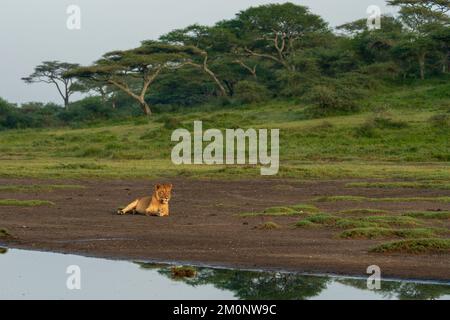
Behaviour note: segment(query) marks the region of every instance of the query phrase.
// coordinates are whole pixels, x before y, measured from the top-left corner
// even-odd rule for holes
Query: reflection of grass
[[[50,201],[40,200],[24,200],[6,199],[2,199],[4,200],[0,200],[0,206],[11,206],[26,207],[47,206],[51,206],[55,205],[54,203]]]
[[[79,185],[3,185],[5,186],[0,186],[0,192],[35,192],[44,191],[65,190],[70,190],[83,189],[86,187]]]
[[[171,274],[173,278],[179,278],[177,279],[184,278],[192,278],[196,276],[197,272],[197,271],[195,268],[187,266],[183,266],[179,267],[172,267],[171,270]]]
[[[420,201],[435,202],[439,202],[450,203],[450,197],[443,196],[441,197],[395,197],[377,198],[373,198],[358,196],[324,196],[322,197],[318,197],[313,199],[313,201],[320,202],[336,202],[340,201],[369,202],[413,202]]]
[[[269,216],[296,216],[306,214],[314,213],[319,211],[317,207],[310,205],[299,204],[299,205],[290,206],[282,207],[274,207],[266,209],[262,212],[244,213],[238,216],[245,217]]]
[[[355,229],[347,230],[341,233],[338,237],[345,239],[368,239],[381,238],[396,237],[401,238],[410,239],[431,238],[436,236],[436,235],[433,229],[424,228],[418,229],[399,229],[377,228],[357,228]]]
[[[280,229],[281,227],[281,226],[274,222],[266,222],[257,226],[256,228],[262,230],[271,230]]]
[[[425,211],[421,212],[409,212],[404,214],[404,216],[423,219],[441,219],[445,220],[446,219],[450,219],[450,212],[448,211],[434,211],[432,212],[428,211]]]
[[[371,252],[378,253],[408,253],[412,254],[429,253],[450,253],[450,239],[426,239],[406,240],[391,242],[377,246],[371,249]]]
[[[9,232],[5,229],[0,229],[0,237],[8,237],[10,236]]]
[[[450,190],[450,183],[443,181],[426,181],[424,182],[362,182],[350,183],[346,184],[346,187],[353,188],[380,188],[385,189],[402,188],[425,189],[439,189]]]

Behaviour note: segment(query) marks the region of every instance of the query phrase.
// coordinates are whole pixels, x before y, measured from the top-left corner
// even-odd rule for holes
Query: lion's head
[[[170,201],[171,197],[171,193],[173,186],[172,184],[157,184],[155,187],[155,194],[158,201],[163,204],[167,204]]]

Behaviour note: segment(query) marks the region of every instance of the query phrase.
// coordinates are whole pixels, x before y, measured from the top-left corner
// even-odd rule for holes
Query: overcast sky
[[[262,0],[68,0],[0,0],[0,50],[1,54],[0,65],[0,97],[12,102],[21,103],[29,101],[52,101],[61,103],[59,96],[53,87],[42,84],[26,85],[19,79],[30,74],[35,66],[43,61],[54,60],[84,64],[89,64],[99,58],[103,53],[116,49],[127,49],[137,46],[143,39],[157,39],[161,34],[195,23],[211,25],[220,20],[231,18],[239,11],[251,6],[270,3],[282,3],[287,1]],[[320,15],[333,26],[368,16],[365,11],[369,5],[378,5],[384,13],[392,13],[394,9],[385,5],[386,0],[294,0],[290,2],[310,7],[312,12]],[[69,5],[78,5],[81,10],[81,30],[69,30],[66,25],[69,16],[66,12]]]

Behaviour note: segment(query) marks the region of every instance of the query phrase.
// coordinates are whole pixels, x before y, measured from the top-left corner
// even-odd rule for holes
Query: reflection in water
[[[381,291],[371,291],[367,289],[365,280],[319,276],[309,276],[289,273],[246,271],[223,269],[188,267],[176,267],[172,265],[139,263],[137,264],[126,261],[115,261],[71,255],[11,249],[0,250],[0,299],[129,299],[184,300],[189,299],[208,300],[251,299],[259,300],[276,299],[365,299],[450,299],[450,283],[442,284],[422,283],[402,281],[383,281]],[[70,290],[67,286],[68,266],[79,266],[81,273],[81,290]]]
[[[138,263],[142,268],[149,269],[156,269],[161,274],[175,281],[181,281],[194,287],[204,285],[211,284],[219,289],[232,291],[237,298],[245,300],[253,300],[257,299],[264,300],[272,299],[293,300],[299,300],[310,299],[318,296],[335,282],[342,285],[368,291],[366,279],[347,279],[322,276],[317,276],[301,275],[289,273],[267,272],[244,271],[220,269],[202,268],[197,268],[197,276],[193,278],[185,278],[173,277],[172,266]],[[439,299],[446,295],[450,295],[450,286],[442,284],[419,283],[400,281],[383,281],[381,290],[375,292],[384,299],[397,299],[406,300],[419,299],[423,300],[428,299]],[[334,297],[338,299],[345,297]]]
[[[436,284],[432,285],[424,283],[403,282],[397,281],[384,281],[382,287],[377,292],[382,295],[386,299],[391,299],[396,298],[402,300],[435,300],[441,298],[442,296],[450,294],[450,285],[438,285]],[[352,279],[340,279],[339,282],[343,284],[364,290],[367,289],[365,282],[363,281]]]

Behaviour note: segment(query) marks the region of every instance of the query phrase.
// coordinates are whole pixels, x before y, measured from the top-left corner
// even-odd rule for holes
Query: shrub
[[[351,91],[353,90],[342,86],[328,85],[315,85],[306,96],[308,102],[315,106],[313,114],[320,116],[354,112],[359,109],[356,103],[355,94]]]
[[[435,128],[441,129],[443,128],[450,127],[450,115],[448,114],[439,114],[432,116],[428,121],[431,126]]]
[[[182,123],[181,122],[178,118],[174,117],[166,116],[164,116],[159,119],[159,120],[162,124],[163,122],[163,127],[168,130],[174,130],[179,128],[182,127]]]
[[[256,103],[266,101],[270,97],[270,93],[266,87],[256,82],[244,80],[237,83],[235,87],[235,93],[236,91],[235,97],[239,102],[244,103]]]
[[[376,130],[376,127],[373,122],[369,121],[366,121],[366,122],[359,126],[355,129],[355,135],[356,137],[373,138],[378,136],[378,134]]]

